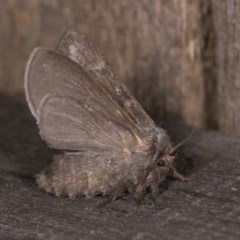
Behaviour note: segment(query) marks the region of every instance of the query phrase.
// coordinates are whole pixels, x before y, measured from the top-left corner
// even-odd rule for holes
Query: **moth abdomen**
[[[45,169],[39,174],[37,176],[37,182],[39,187],[57,196],[67,196],[71,197],[82,196],[94,196],[98,194],[105,195],[112,191],[117,184],[118,180],[116,176],[116,171],[112,167],[101,164],[92,160],[82,158],[82,156],[60,155],[52,162],[52,164]]]

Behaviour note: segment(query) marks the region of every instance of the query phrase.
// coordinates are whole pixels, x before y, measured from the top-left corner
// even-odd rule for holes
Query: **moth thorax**
[[[171,141],[170,140],[165,130],[161,128],[155,128],[153,134],[152,142],[153,146],[155,149],[155,151],[157,151],[161,153],[167,153],[172,147]]]

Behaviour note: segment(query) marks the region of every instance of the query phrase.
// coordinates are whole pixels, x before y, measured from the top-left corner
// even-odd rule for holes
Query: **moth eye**
[[[165,161],[164,160],[160,160],[157,165],[161,167],[165,166]]]

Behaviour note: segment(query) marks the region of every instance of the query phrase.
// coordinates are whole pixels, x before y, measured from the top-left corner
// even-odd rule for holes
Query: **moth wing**
[[[76,93],[76,87],[83,88],[82,82],[88,83],[85,85],[89,85],[87,78],[86,71],[82,68],[77,70],[79,79],[76,78],[76,74],[74,72],[77,67],[68,67],[77,63],[69,60],[58,53],[41,47],[39,47],[34,49],[34,50],[30,56],[25,70],[24,84],[25,92],[28,104],[33,115],[37,120],[39,115],[39,106],[41,101],[45,95],[51,94],[64,95],[62,94],[73,95]],[[65,70],[64,64],[59,64],[65,62],[67,66]],[[74,77],[74,83],[70,80]],[[62,66],[59,68],[58,64]],[[80,91],[82,89],[77,89]],[[68,77],[65,75],[68,74]]]
[[[142,137],[141,130],[126,112],[108,93],[104,87],[93,79],[77,64],[68,58],[53,51],[42,48],[37,48],[30,57],[31,60],[28,65],[27,70],[27,78],[26,91],[27,97],[33,105],[36,110],[36,116],[38,120],[42,136],[51,147],[62,149],[73,150],[80,148],[75,146],[75,142],[68,141],[76,132],[74,122],[69,121],[69,125],[65,130],[70,132],[64,132],[66,141],[61,140],[61,143],[57,143],[56,137],[61,126],[60,122],[57,126],[57,119],[51,122],[47,122],[47,115],[51,119],[55,119],[50,113],[48,104],[51,104],[51,110],[57,112],[64,126],[67,120],[63,118],[65,112],[71,109],[70,105],[64,104],[64,99],[69,103],[69,98],[74,100],[79,105],[85,106],[85,110],[80,108],[75,107],[73,111],[67,115],[74,119],[79,118],[83,123],[82,127],[88,126],[91,122],[91,138],[95,139],[93,132],[103,128],[105,131],[97,132],[97,136],[108,134],[112,135],[116,128],[116,134],[120,128],[127,135],[122,139],[129,139],[130,135],[139,141]],[[62,104],[62,108],[53,109],[53,101],[54,99],[56,104]],[[121,132],[117,136],[111,137],[121,143]],[[49,97],[54,95],[61,96],[61,99],[57,98],[57,100]],[[108,142],[107,138],[100,140],[110,145],[112,140]],[[109,121],[109,127],[103,125]],[[84,113],[87,113],[87,108],[89,113],[86,118]],[[80,133],[75,136],[82,137]],[[53,140],[50,138],[53,133]],[[69,120],[73,119],[69,117]]]
[[[125,85],[121,82],[113,71],[111,67],[105,60],[103,56],[99,50],[89,41],[83,36],[79,34],[75,31],[69,31],[64,34],[57,47],[57,51],[71,59],[77,63],[86,70],[91,77],[96,81],[103,86],[112,97],[131,117],[141,128],[149,127],[153,127],[155,125],[153,121],[129,91]]]
[[[39,124],[41,136],[47,143],[51,147],[56,149],[71,150],[91,150],[95,152],[99,151],[103,152],[105,151],[120,152],[130,143],[137,142],[126,124],[113,116],[109,111],[102,108],[101,103],[97,102],[95,98],[90,98],[85,102],[77,102],[76,100],[69,97],[54,95],[47,95],[41,102],[39,110]]]

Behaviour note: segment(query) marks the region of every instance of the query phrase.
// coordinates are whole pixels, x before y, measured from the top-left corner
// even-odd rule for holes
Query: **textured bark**
[[[214,11],[214,18],[215,28],[217,39],[217,43],[216,54],[218,67],[217,68],[218,85],[217,88],[218,97],[217,101],[218,105],[218,112],[219,126],[222,131],[227,133],[236,134],[240,134],[239,122],[240,122],[240,74],[240,66],[239,62],[240,58],[240,1],[236,0],[224,1],[212,0],[213,7]]]
[[[1,53],[0,67],[1,91],[15,93],[23,90],[23,74],[28,55],[36,45],[43,45],[49,47],[55,46],[61,34],[68,28],[76,28],[80,33],[84,34],[94,42],[102,51],[115,70],[128,85],[146,109],[157,116],[172,115],[182,119],[187,123],[195,123],[202,126],[206,126],[205,97],[204,67],[202,56],[202,41],[203,35],[201,31],[202,11],[201,1],[185,0],[179,1],[175,0],[165,1],[154,0],[150,2],[145,0],[137,1],[120,0],[116,1],[103,0],[77,1],[38,0],[32,1],[16,0],[1,1],[1,19],[0,23],[1,33],[0,49]],[[205,0],[202,5],[209,5]]]

